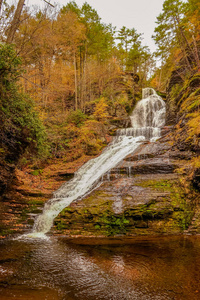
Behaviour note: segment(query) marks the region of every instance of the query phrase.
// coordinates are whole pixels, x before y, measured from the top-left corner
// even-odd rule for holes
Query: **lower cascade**
[[[102,153],[101,155],[89,161],[76,172],[74,178],[64,184],[54,193],[52,198],[46,203],[42,214],[37,217],[33,229],[32,235],[38,236],[47,233],[53,225],[54,218],[66,207],[76,200],[80,199],[100,185],[102,176],[107,173],[110,169],[115,167],[120,161],[137,149],[141,142],[145,140],[154,141],[160,137],[160,129],[165,123],[165,104],[161,97],[160,98],[152,88],[143,89],[143,99],[138,102],[131,116],[130,115],[132,127],[124,129],[118,130],[115,138]]]

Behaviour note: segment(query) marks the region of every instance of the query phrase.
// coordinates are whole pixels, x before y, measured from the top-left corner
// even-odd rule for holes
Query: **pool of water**
[[[111,299],[116,300],[138,299],[142,300],[192,299],[200,299],[200,236],[181,236],[176,237],[124,239],[78,239],[74,240],[51,238],[47,240],[9,240],[0,242],[0,300],[12,299],[41,300],[45,299],[50,300],[56,299],[71,300],[104,300]]]

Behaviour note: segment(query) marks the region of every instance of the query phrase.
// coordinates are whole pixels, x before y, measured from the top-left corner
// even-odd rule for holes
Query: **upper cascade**
[[[152,88],[145,88],[143,89],[142,90],[142,99],[148,98],[149,96],[153,95],[157,95],[156,91]]]
[[[131,123],[133,128],[149,127],[157,127],[159,128],[165,125],[165,116],[166,112],[165,103],[160,96],[158,96],[156,92],[151,88],[146,88],[144,89],[143,90],[143,99],[137,103],[137,104],[131,116],[130,115],[131,121]]]
[[[143,136],[149,140],[156,139],[160,137],[161,130],[159,129],[165,125],[165,120],[166,110],[165,103],[160,96],[158,96],[155,90],[151,88],[146,88],[142,90],[143,99],[138,102],[130,117],[132,126],[131,128],[123,129],[117,131],[117,136],[123,135],[134,136],[134,137],[139,136]]]

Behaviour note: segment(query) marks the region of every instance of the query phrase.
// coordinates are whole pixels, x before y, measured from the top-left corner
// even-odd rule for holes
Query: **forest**
[[[65,1],[65,5],[60,5],[61,1],[39,0],[40,6],[26,5],[34,1],[16,0],[0,0],[0,294],[1,300],[15,299],[22,300],[95,300],[200,299],[200,96],[200,0],[178,0],[110,1],[121,8],[145,3],[146,7],[142,7],[141,22],[147,22],[143,16],[144,8],[150,14],[150,6],[163,3],[161,12],[157,16],[152,37],[157,48],[153,54],[138,28],[117,27],[104,23],[95,8],[86,2],[80,6],[74,1]]]
[[[80,7],[72,0],[62,7],[56,6],[47,1],[42,9],[36,6],[27,6],[24,0],[18,0],[16,6],[5,0],[0,0],[0,7],[0,121],[0,191],[1,195],[20,179],[27,178],[26,174],[35,176],[35,181],[39,188],[41,178],[58,171],[64,163],[72,173],[90,158],[97,156],[110,141],[118,128],[128,127],[129,116],[142,94],[142,88],[150,86],[167,102],[167,125],[174,125],[174,144],[185,149],[191,149],[196,152],[189,178],[197,178],[199,165],[198,153],[200,140],[199,111],[200,33],[200,4],[198,0],[164,0],[162,11],[157,18],[153,38],[158,49],[153,53],[143,43],[142,33],[138,32],[136,28],[128,28],[124,26],[118,30],[111,24],[104,24],[96,10],[86,2]],[[58,187],[52,183],[52,189]]]
[[[24,142],[17,141],[22,138],[11,131],[13,143],[17,142],[24,158],[31,159],[39,154],[39,158],[56,157],[64,157],[69,161],[84,155],[97,154],[106,143],[105,134],[107,130],[106,125],[112,117],[129,112],[132,107],[135,97],[141,87],[146,85],[148,75],[154,63],[148,48],[142,46],[142,37],[134,28],[130,29],[123,27],[117,34],[111,24],[107,25],[102,23],[96,11],[86,2],[80,9],[75,2],[70,2],[59,10],[47,4],[43,11],[38,8],[23,7],[24,1],[19,1],[17,9],[4,2],[2,3],[1,30],[1,47],[2,81],[9,75],[9,83],[24,96],[31,99],[32,105],[28,99],[24,103],[32,108],[31,114],[36,114],[34,121],[28,120],[22,120],[23,112],[19,117],[12,115],[10,120],[13,127],[18,126],[17,131],[27,131],[23,136]],[[5,106],[9,105],[1,102],[2,114],[12,114],[12,105],[17,105],[14,94],[7,112]],[[138,89],[132,84],[140,78]],[[6,144],[6,132],[2,147]],[[20,16],[16,15],[18,7],[20,11]],[[5,130],[9,126],[4,122]]]
[[[19,1],[16,8],[5,1],[1,1],[1,17],[0,21],[1,35],[1,113],[2,124],[1,155],[12,161],[11,154],[5,153],[13,150],[22,163],[33,158],[63,157],[68,161],[75,159],[83,155],[92,155],[98,153],[106,143],[106,135],[112,122],[120,116],[127,116],[141,95],[141,89],[149,85],[155,87],[157,91],[166,92],[170,75],[175,72],[183,81],[199,71],[199,12],[200,6],[198,2],[193,0],[185,2],[168,0],[164,2],[162,13],[157,18],[157,24],[153,38],[157,46],[157,51],[152,54],[148,48],[142,45],[142,34],[138,33],[136,29],[123,27],[118,31],[110,24],[104,24],[94,8],[85,2],[80,8],[73,0],[59,9],[48,4],[42,10],[38,7],[27,7],[24,1]],[[155,61],[160,58],[161,66],[157,69]]]

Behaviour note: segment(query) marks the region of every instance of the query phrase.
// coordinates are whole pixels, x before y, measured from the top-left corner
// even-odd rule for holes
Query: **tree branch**
[[[50,6],[55,7],[55,6],[51,4],[51,3],[46,0],[42,0],[45,2],[50,5]]]

